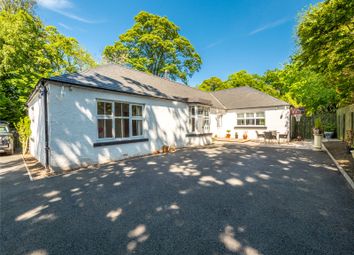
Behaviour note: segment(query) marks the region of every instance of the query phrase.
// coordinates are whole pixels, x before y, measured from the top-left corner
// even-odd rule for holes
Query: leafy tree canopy
[[[0,0],[0,11],[6,11],[13,14],[21,10],[27,11],[29,13],[33,14],[33,10],[36,3],[36,0]]]
[[[135,18],[135,25],[125,33],[119,36],[119,40],[114,43],[114,45],[108,46],[104,49],[103,56],[108,62],[123,64],[130,66],[135,69],[163,77],[166,70],[172,80],[180,80],[187,83],[189,77],[199,70],[202,62],[200,57],[196,52],[191,43],[184,37],[179,34],[180,28],[166,18],[146,12],[140,12]]]
[[[270,70],[265,73],[262,78],[266,84],[269,84],[279,92],[278,98],[288,102],[296,107],[305,107],[308,115],[311,115],[317,112],[322,112],[333,111],[338,101],[336,90],[324,76],[308,68],[301,68],[294,63],[285,65],[283,69]]]
[[[248,86],[259,90],[273,96],[278,96],[277,92],[273,87],[268,85],[263,81],[262,77],[256,74],[251,74],[244,70],[241,70],[241,71],[231,74],[225,82],[227,87],[232,88],[243,86]]]
[[[50,26],[45,27],[39,18],[32,14],[24,8],[9,5],[6,9],[2,9],[0,13],[0,115],[0,119],[9,121],[13,123],[17,122],[25,113],[25,103],[30,93],[38,81],[42,77],[48,77],[68,72],[80,71],[96,64],[91,56],[79,46],[78,42],[73,38],[66,37],[58,32],[55,27]],[[11,2],[26,2],[24,1],[8,1]]]
[[[201,90],[209,92],[214,91],[225,89],[226,89],[223,82],[220,78],[216,77],[212,77],[210,78],[205,80],[197,87]]]
[[[354,102],[354,32],[354,1],[342,0],[328,0],[311,7],[301,15],[297,31],[299,50],[293,59],[300,63],[302,67],[308,67],[324,76],[331,81],[333,85],[336,89],[339,96],[340,103],[344,104]]]
[[[230,75],[223,85],[213,85],[211,79],[207,80],[208,87],[218,86],[224,88],[243,86],[247,85],[286,101],[297,107],[305,107],[308,114],[313,114],[319,112],[334,111],[338,106],[354,102],[354,1],[340,0],[328,0],[311,7],[301,15],[297,28],[297,32],[299,49],[291,58],[291,62],[287,64],[281,69],[270,70],[264,73],[262,76],[250,74],[243,70]]]

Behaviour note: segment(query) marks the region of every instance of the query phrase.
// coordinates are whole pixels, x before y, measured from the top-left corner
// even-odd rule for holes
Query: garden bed
[[[354,160],[351,154],[347,151],[345,142],[339,141],[331,141],[327,142],[324,142],[324,144],[328,150],[336,160],[341,167],[343,168],[353,181],[354,181]]]

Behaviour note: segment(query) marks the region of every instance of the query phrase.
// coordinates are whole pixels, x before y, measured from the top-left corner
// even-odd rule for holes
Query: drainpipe
[[[45,85],[45,81],[41,81],[41,93],[44,99],[44,115],[45,121],[44,125],[45,131],[45,168],[48,169],[49,169],[49,149],[50,151],[49,144],[48,125],[48,105],[47,92],[47,88]]]

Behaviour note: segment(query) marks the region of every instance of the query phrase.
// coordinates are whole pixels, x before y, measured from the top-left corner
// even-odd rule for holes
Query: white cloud
[[[62,9],[72,8],[73,6],[73,5],[70,1],[66,0],[37,0],[38,5],[39,5],[42,7],[53,10]]]
[[[207,45],[204,49],[209,49],[214,47],[222,43],[223,41],[224,43],[224,39],[220,39],[220,40],[214,42]]]
[[[37,2],[39,6],[60,14],[71,19],[85,23],[91,24],[96,23],[100,23],[103,21],[95,21],[84,18],[67,11],[69,9],[73,9],[74,5],[71,1],[67,0],[37,0]]]
[[[252,31],[248,34],[250,36],[266,30],[276,27],[289,21],[291,19],[287,18],[282,18],[284,19],[280,19],[269,23]]]
[[[72,27],[69,26],[63,23],[59,22],[58,25],[68,30],[73,30]]]
[[[79,16],[66,11],[58,10],[51,10],[58,13],[62,15],[72,19],[75,20],[85,23],[92,24],[96,23],[100,23],[103,21],[95,21],[86,19]]]

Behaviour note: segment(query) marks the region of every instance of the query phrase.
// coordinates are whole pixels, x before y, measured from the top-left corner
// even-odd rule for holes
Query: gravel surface
[[[86,170],[30,182],[22,161],[18,156],[0,157],[1,232],[0,254],[181,254],[254,254],[352,254],[354,241],[354,195],[325,152],[240,145],[229,145],[179,151],[172,154],[107,164],[95,170]]]

